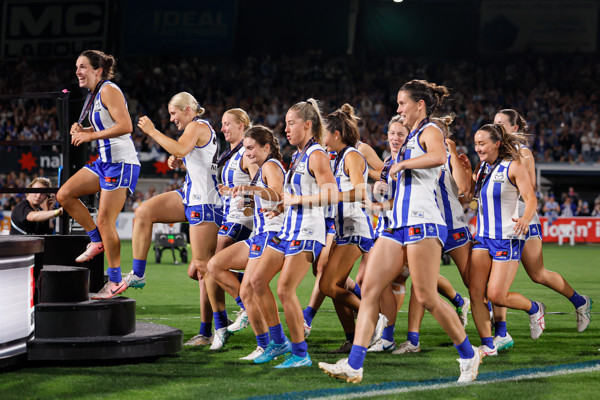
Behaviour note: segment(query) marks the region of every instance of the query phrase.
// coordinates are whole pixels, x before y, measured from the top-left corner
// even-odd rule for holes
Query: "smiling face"
[[[286,128],[285,126],[286,137],[289,143],[294,146],[299,146],[303,144],[307,139],[310,134],[310,122],[302,120],[295,111],[289,110],[286,115]]]
[[[177,129],[181,131],[184,130],[187,125],[193,120],[193,116],[189,107],[187,107],[183,110],[178,108],[173,105],[169,104],[168,109],[170,117],[170,121],[176,125]]]
[[[484,161],[491,165],[498,157],[499,151],[500,142],[495,142],[492,140],[489,132],[482,130],[476,132],[474,137],[475,149],[481,161]]]
[[[409,133],[407,129],[403,124],[397,122],[393,122],[390,126],[388,130],[388,141],[390,145],[390,149],[393,154],[397,154],[400,150]]]
[[[101,68],[95,69],[92,66],[88,58],[84,56],[80,56],[76,62],[76,74],[78,81],[80,87],[85,88],[92,90],[94,89],[101,78],[102,70]]]
[[[224,135],[226,141],[230,143],[236,143],[240,141],[243,137],[244,131],[244,124],[236,121],[235,116],[229,113],[225,113],[222,117],[222,126],[221,130]]]
[[[244,155],[248,161],[252,164],[256,164],[261,165],[265,162],[269,155],[271,150],[269,143],[262,147],[255,139],[248,137],[243,138],[243,143],[245,150]]]
[[[421,100],[416,102],[410,98],[409,92],[405,91],[399,91],[397,98],[398,107],[397,112],[402,118],[407,125],[412,127],[414,124],[425,116],[420,114],[422,114],[422,110],[424,106],[424,102]]]

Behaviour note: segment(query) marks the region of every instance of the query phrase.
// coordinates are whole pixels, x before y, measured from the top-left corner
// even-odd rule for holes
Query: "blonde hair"
[[[322,145],[322,140],[324,132],[324,127],[320,108],[317,100],[310,98],[306,101],[300,102],[292,106],[289,110],[296,112],[299,117],[304,121],[312,121],[312,132],[313,136],[318,143]]]
[[[456,116],[453,112],[449,114],[435,117],[430,117],[430,121],[436,124],[442,131],[444,135],[444,138],[449,138],[451,135],[450,126],[453,122]]]
[[[201,107],[197,101],[190,93],[186,92],[180,92],[172,97],[168,104],[173,106],[183,111],[188,107],[199,116],[205,113],[205,109]]]
[[[49,188],[52,184],[50,179],[43,177],[36,177],[38,178],[34,178],[27,186],[27,188],[29,188],[33,187],[34,184],[39,183],[43,184],[44,186]]]
[[[229,114],[233,116],[234,120],[238,123],[242,123],[244,126],[244,131],[246,131],[252,127],[252,123],[247,113],[243,109],[239,108],[235,108],[228,110],[223,114]]]

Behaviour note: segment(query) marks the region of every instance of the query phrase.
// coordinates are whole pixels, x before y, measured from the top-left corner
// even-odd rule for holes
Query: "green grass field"
[[[230,338],[224,350],[211,352],[207,347],[185,348],[177,354],[150,362],[97,366],[29,365],[0,373],[0,399],[234,399],[271,395],[289,398],[307,398],[306,393],[295,396],[291,392],[312,391],[323,396],[337,395],[341,398],[348,398],[347,390],[380,384],[383,389],[392,385],[409,386],[415,382],[458,377],[457,353],[449,339],[429,314],[425,316],[421,334],[421,353],[407,355],[371,354],[367,356],[363,381],[359,386],[328,378],[316,365],[319,361],[333,362],[341,357],[326,352],[339,346],[345,337],[328,298],[315,318],[311,335],[308,339],[309,351],[314,363],[312,367],[287,370],[272,369],[277,362],[265,365],[256,365],[237,359],[250,353],[257,345],[250,327]],[[500,353],[499,357],[486,357],[480,367],[481,383],[459,387],[439,388],[425,387],[420,390],[386,395],[381,398],[460,399],[465,398],[596,399],[600,392],[600,371],[595,371],[519,380],[506,380],[513,370],[533,368],[544,370],[556,365],[600,361],[600,246],[586,245],[574,247],[547,245],[543,247],[547,268],[560,272],[581,294],[590,295],[596,302],[590,327],[584,333],[577,333],[574,310],[570,302],[549,289],[532,283],[521,268],[511,289],[547,304],[546,331],[538,341],[530,340],[527,314],[520,312],[508,312],[508,329],[515,341],[515,347]],[[137,319],[177,327],[184,332],[184,341],[196,334],[200,325],[197,283],[186,277],[186,265],[174,265],[170,255],[166,251],[161,264],[148,263],[147,286],[142,290],[129,290],[126,295],[137,300]],[[396,342],[405,341],[408,298],[400,312],[396,326]],[[442,274],[449,278],[461,294],[466,294],[455,267],[442,266]],[[310,275],[305,278],[298,291],[301,304],[306,305],[315,279]],[[130,271],[131,242],[124,242],[122,248],[124,271]],[[475,346],[480,344],[471,318],[466,330]],[[238,308],[233,299],[227,297],[228,311],[232,316]],[[357,393],[355,398],[366,397],[367,393]]]

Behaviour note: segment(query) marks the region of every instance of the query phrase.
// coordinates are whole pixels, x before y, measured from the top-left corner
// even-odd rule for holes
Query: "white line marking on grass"
[[[449,388],[462,387],[472,385],[484,385],[488,384],[542,378],[589,372],[600,371],[600,364],[596,366],[578,369],[570,369],[566,368],[550,372],[540,372],[528,374],[518,375],[511,377],[502,378],[479,381],[475,381],[468,383],[460,383],[456,382],[440,384],[425,384],[411,387],[407,387],[383,390],[372,390],[354,393],[349,393],[323,397],[307,397],[307,399],[316,400],[336,400],[372,397],[422,391],[436,390]]]
[[[298,399],[347,399],[373,397],[387,395],[454,388],[475,385],[485,385],[491,383],[498,383],[542,378],[580,373],[595,372],[600,371],[600,359],[577,363],[553,365],[537,368],[530,368],[483,373],[479,374],[479,380],[468,383],[460,383],[456,382],[457,377],[448,377],[418,381],[397,381],[361,386],[350,385],[338,388],[310,390],[252,397],[249,399],[260,400],[271,400],[284,398],[289,400]]]

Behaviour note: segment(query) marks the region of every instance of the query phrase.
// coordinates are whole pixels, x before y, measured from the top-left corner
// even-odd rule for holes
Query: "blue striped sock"
[[[256,336],[257,345],[265,350],[269,343],[269,336],[268,332],[266,332],[264,333]]]
[[[586,300],[580,295],[575,291],[574,290],[574,294],[570,297],[567,299],[576,307],[574,308],[578,308],[581,306],[585,304]]]
[[[493,339],[492,337],[484,337],[480,339],[482,340],[481,341],[482,345],[485,345],[491,349],[493,349],[494,348]]]
[[[539,307],[537,303],[533,301],[531,301],[531,303],[532,305],[530,310],[526,312],[530,315],[532,315],[538,312],[539,311]]]
[[[507,331],[507,326],[506,321],[498,321],[500,322],[495,322],[494,325],[495,335],[498,336],[502,337],[506,337]]]
[[[281,323],[277,325],[272,327],[269,327],[269,333],[271,340],[273,340],[275,344],[283,344],[285,341],[285,335],[284,335]]]
[[[366,356],[367,348],[357,345],[353,345],[348,358],[348,363],[351,367],[355,369],[359,369],[363,367],[364,360]]]
[[[215,329],[219,329],[223,328],[227,326],[227,310],[217,312],[213,312],[213,319],[215,323]]]
[[[474,357],[474,352],[471,344],[467,336],[463,342],[459,345],[455,345],[456,349],[458,350],[459,356],[460,358],[465,359],[470,359]],[[493,344],[492,342],[492,346],[493,348]]]
[[[91,231],[87,231],[87,233],[89,237],[92,242],[102,242],[102,239],[99,231],[97,227]]]
[[[393,342],[394,338],[393,339],[395,328],[395,324],[393,325],[389,325],[385,327],[382,334],[382,338],[390,342]]]
[[[318,311],[312,308],[313,307],[308,306],[303,311],[304,318],[307,324],[310,326],[312,325],[312,322],[317,312]]]
[[[451,300],[451,302],[454,306],[456,308],[460,307],[464,305],[464,300],[461,295],[457,292],[455,297]]]
[[[108,268],[107,270],[108,276],[110,281],[116,283],[120,283],[122,279],[121,269],[120,266],[119,267],[113,268]]]
[[[238,305],[243,309],[245,310],[245,307],[240,296],[238,296],[235,300]]]
[[[492,309],[492,304],[489,300],[487,304],[488,306],[488,311],[490,311],[491,313]]]
[[[419,336],[420,336],[419,332],[410,332],[410,330],[407,334],[407,339],[413,346],[417,346],[419,343]]]
[[[356,282],[355,285],[353,289],[350,291],[353,293],[360,299],[362,294],[360,287]]]
[[[135,275],[139,277],[143,277],[145,273],[145,272],[147,261],[145,260],[135,259],[134,257],[132,265],[132,269]]]
[[[303,341],[299,343],[292,343],[292,354],[303,358],[307,356],[307,349],[308,349],[306,341]]]
[[[206,337],[211,337],[212,335],[212,323],[210,322],[201,322],[200,327],[199,334],[200,334]]]

